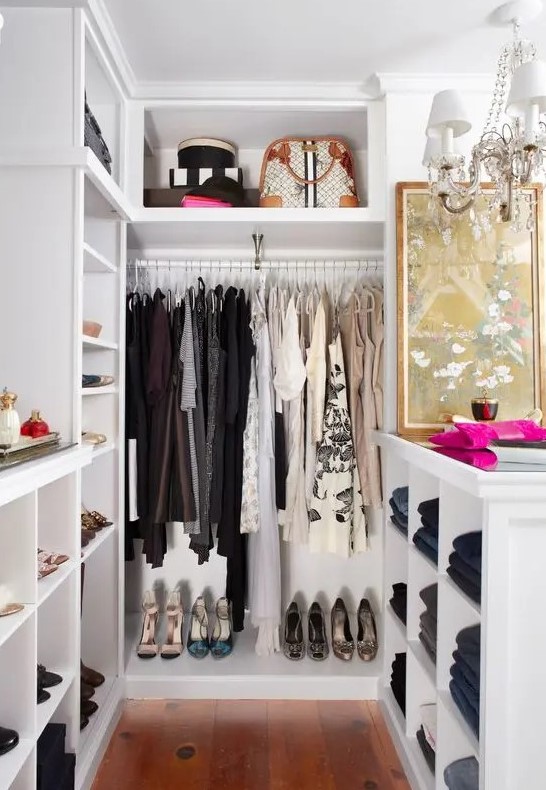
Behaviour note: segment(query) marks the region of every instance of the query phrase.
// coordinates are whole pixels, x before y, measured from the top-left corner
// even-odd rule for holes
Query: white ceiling
[[[359,82],[375,72],[493,72],[499,49],[509,32],[488,27],[486,19],[500,0],[304,0],[156,0],[104,0],[138,81],[246,81],[250,80]],[[546,13],[530,24],[528,33],[533,35],[542,56],[546,58],[546,18]]]

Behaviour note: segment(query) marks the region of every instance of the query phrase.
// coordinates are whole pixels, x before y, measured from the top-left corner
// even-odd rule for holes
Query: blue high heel
[[[210,647],[212,655],[217,658],[221,658],[231,654],[233,647],[233,641],[230,608],[228,600],[224,597],[218,600],[216,606],[216,621],[210,641]]]
[[[210,648],[208,636],[208,618],[203,597],[199,596],[196,600],[192,608],[190,630],[187,641],[187,651],[195,658],[202,659],[208,655]]]

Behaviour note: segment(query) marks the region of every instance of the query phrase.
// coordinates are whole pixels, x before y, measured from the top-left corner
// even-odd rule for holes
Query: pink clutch
[[[181,207],[201,207],[224,208],[232,207],[232,204],[226,202],[218,199],[211,198],[207,198],[199,196],[185,195],[181,202]]]
[[[479,469],[488,471],[493,470],[497,467],[498,461],[497,457],[493,451],[486,449],[471,450],[465,449],[442,447],[435,447],[435,452]]]
[[[430,437],[431,442],[442,447],[465,449],[483,449],[496,440],[515,440],[523,442],[528,441],[536,442],[546,440],[546,430],[530,420],[515,420],[495,423],[456,423],[456,430],[436,434]]]

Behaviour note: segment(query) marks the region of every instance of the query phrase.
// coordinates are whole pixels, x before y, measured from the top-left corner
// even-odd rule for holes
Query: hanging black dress
[[[150,517],[144,540],[143,552],[148,563],[154,568],[162,566],[167,547],[166,538],[164,503],[162,499],[161,468],[168,413],[168,402],[167,393],[171,376],[171,341],[168,315],[163,305],[164,294],[157,288],[153,300],[153,311],[150,332],[150,351],[147,387],[147,399],[150,410],[149,475],[149,507]]]

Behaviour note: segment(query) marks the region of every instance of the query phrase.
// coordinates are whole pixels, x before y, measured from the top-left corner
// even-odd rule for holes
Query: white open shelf
[[[88,561],[93,554],[108,541],[111,539],[116,532],[116,525],[115,524],[104,528],[96,533],[96,535],[88,544],[88,545],[82,548],[81,562],[83,563]]]
[[[119,348],[118,344],[113,342],[107,341],[100,338],[101,337],[96,338],[84,335],[82,337],[82,343],[84,350],[91,350],[95,349],[102,350],[118,350]]]
[[[8,789],[13,783],[33,750],[35,746],[35,741],[31,739],[20,739],[19,744],[12,750],[0,758],[0,787]]]
[[[439,584],[444,584],[452,594],[458,596],[460,600],[476,614],[478,618],[481,617],[481,608],[480,604],[471,599],[448,575],[439,577]]]
[[[470,753],[479,758],[480,751],[478,739],[475,734],[462,715],[454,701],[449,691],[438,691],[439,702],[450,715],[454,723],[464,735],[468,743]]]
[[[26,621],[36,610],[36,606],[25,604],[23,610],[14,614],[0,618],[0,646],[10,638]]]
[[[189,614],[184,614],[184,649],[180,658],[165,661],[159,655],[151,659],[138,658],[136,651],[141,632],[142,614],[126,616],[126,680],[128,697],[202,698],[281,699],[375,699],[382,660],[381,650],[373,662],[363,662],[355,652],[352,661],[345,662],[335,657],[331,649],[327,659],[319,663],[306,656],[302,661],[289,661],[282,652],[269,656],[257,656],[255,651],[256,631],[248,624],[243,632],[234,634],[234,649],[231,655],[222,659],[214,659],[210,654],[203,660],[194,659],[186,649],[190,618]],[[164,637],[165,619],[163,615],[156,641],[161,646]]]
[[[111,703],[115,700],[111,699],[117,694],[117,679],[113,677],[106,677],[104,683],[95,689],[95,693],[92,699],[98,705],[98,709],[93,715],[89,717],[89,724],[81,733],[77,755],[77,761],[80,762],[84,760],[97,731],[104,730],[112,716]]]
[[[41,579],[38,580],[38,606],[44,603],[60,586],[64,584],[77,567],[74,560],[70,559],[58,567],[58,570]]]
[[[109,395],[118,394],[119,390],[117,385],[106,385],[108,386],[98,387],[81,388],[81,395],[84,397],[91,397]]]
[[[74,673],[63,671],[58,672],[63,678],[62,683],[47,690],[50,695],[50,699],[38,705],[37,706],[37,736],[39,737],[54,715],[58,707],[71,687],[75,677]],[[55,668],[49,667],[47,671],[56,672]]]
[[[93,461],[99,458],[112,452],[116,449],[116,443],[112,442],[105,442],[98,445],[93,445],[93,455],[92,459]]]
[[[381,250],[383,245],[383,223],[371,208],[354,208],[303,209],[295,208],[230,208],[226,209],[206,208],[143,208],[135,211],[132,223],[128,229],[128,249],[133,250],[186,248],[190,249],[217,249],[220,256],[229,248],[249,250],[252,232],[263,232],[266,246],[265,258],[269,251],[296,250],[338,251],[338,257],[357,257],[367,251]]]
[[[436,686],[436,667],[432,660],[427,653],[424,647],[419,640],[412,640],[408,642],[408,646],[419,664],[428,677],[433,686]]]
[[[86,242],[83,243],[84,261],[84,272],[89,273],[115,273],[118,271],[116,266],[112,263],[103,255]]]

